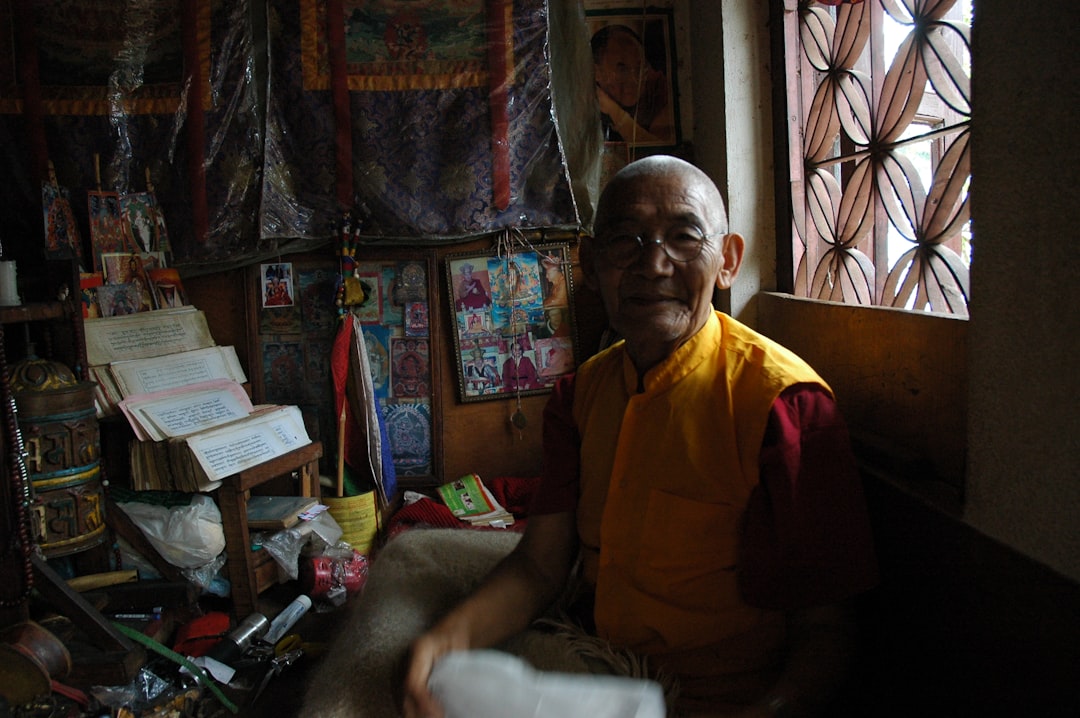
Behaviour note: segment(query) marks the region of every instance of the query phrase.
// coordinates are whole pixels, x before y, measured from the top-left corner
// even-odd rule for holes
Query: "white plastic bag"
[[[168,507],[135,501],[117,504],[139,528],[161,556],[175,566],[182,568],[195,568],[203,566],[220,554],[226,546],[220,511],[211,497],[203,494],[194,494],[189,505]]]

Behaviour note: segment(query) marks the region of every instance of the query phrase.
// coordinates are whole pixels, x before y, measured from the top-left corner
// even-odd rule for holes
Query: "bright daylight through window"
[[[970,31],[974,0],[785,0],[785,52],[795,294],[819,299],[897,307],[967,316],[972,245],[968,199],[970,179]]]

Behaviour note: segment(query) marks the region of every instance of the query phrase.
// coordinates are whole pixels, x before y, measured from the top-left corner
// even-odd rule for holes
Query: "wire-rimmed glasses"
[[[683,263],[692,262],[700,256],[705,243],[710,237],[695,226],[679,226],[666,231],[662,237],[653,235],[646,238],[639,234],[622,231],[599,235],[596,239],[600,253],[607,263],[618,269],[625,269],[634,264],[642,254],[647,244],[659,244],[666,256],[674,262]]]

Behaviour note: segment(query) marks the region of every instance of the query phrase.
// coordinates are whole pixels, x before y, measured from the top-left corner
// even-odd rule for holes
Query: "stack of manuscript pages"
[[[98,383],[97,398],[101,415],[121,411],[129,422],[136,438],[130,444],[132,490],[210,491],[216,488],[224,478],[310,443],[299,408],[292,406],[253,406],[243,385],[246,379],[233,347],[217,346],[210,335],[203,313],[190,306],[85,321],[90,377]]]

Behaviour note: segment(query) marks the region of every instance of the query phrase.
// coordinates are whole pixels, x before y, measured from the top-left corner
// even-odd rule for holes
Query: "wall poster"
[[[376,400],[387,430],[398,484],[423,483],[433,476],[439,460],[433,420],[438,402],[428,306],[434,289],[433,261],[428,253],[403,250],[377,253],[366,249],[361,251],[350,274],[363,289],[362,302],[348,308],[360,318]],[[340,324],[339,307],[335,304],[342,272],[337,259],[307,255],[291,255],[292,262],[255,265],[249,276],[256,301],[258,335],[254,345],[251,378],[256,401],[299,405],[310,436],[324,443],[324,472],[330,474],[337,451],[337,418],[334,411],[334,390],[330,367],[331,350]],[[290,280],[289,293],[292,303],[264,301],[286,277]]]
[[[574,371],[577,364],[569,243],[553,243],[531,246],[505,253],[452,254],[446,257],[447,302],[452,308],[453,332],[460,400],[464,402],[529,395],[549,391],[557,378]]]
[[[606,142],[648,147],[675,147],[681,143],[677,61],[672,8],[628,6],[624,7],[587,8],[586,17],[594,64],[594,78]]]

